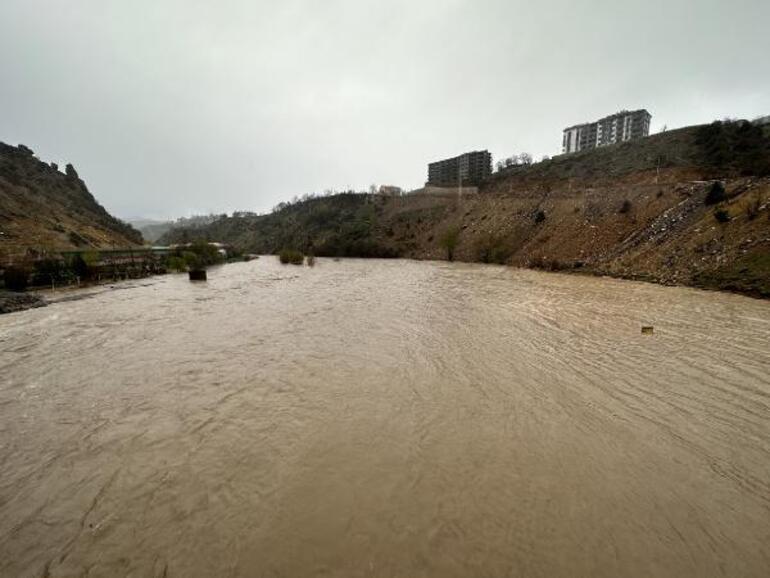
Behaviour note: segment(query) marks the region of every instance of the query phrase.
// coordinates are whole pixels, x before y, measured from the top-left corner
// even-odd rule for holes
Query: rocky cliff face
[[[31,150],[22,145],[15,147],[0,143],[0,259],[5,260],[54,249],[71,249],[95,247],[125,247],[142,243],[141,234],[130,226],[109,214],[94,198],[72,165],[67,165],[63,174],[54,163],[47,164],[37,159]]]
[[[317,255],[398,256],[421,259],[447,259],[447,238],[454,238],[453,257],[458,260],[492,262],[519,266],[601,274],[669,283],[735,290],[770,298],[770,175],[770,138],[739,122],[734,125],[692,127],[593,151],[560,157],[527,167],[515,167],[495,175],[474,194],[418,194],[401,197],[347,195],[310,199],[265,216],[221,219],[197,232],[177,230],[169,240],[198,237],[232,243],[249,252],[274,253],[287,246],[313,252]],[[706,198],[714,186],[725,189],[716,203]]]

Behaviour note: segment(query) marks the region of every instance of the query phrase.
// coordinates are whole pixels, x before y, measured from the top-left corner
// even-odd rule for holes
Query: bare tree
[[[533,160],[532,155],[526,152],[524,152],[519,155],[519,160],[520,164],[528,166],[532,164]]]

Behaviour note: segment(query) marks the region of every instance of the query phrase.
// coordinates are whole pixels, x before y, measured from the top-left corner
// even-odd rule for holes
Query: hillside
[[[198,231],[176,229],[164,241],[182,241],[200,237],[234,244],[244,251],[274,253],[287,246],[324,255],[357,256],[398,256],[421,259],[447,259],[447,238],[455,240],[454,259],[503,263],[519,266],[578,271],[669,283],[728,289],[770,298],[770,138],[756,127],[738,122],[685,128],[622,144],[553,159],[530,166],[514,167],[496,174],[474,194],[417,194],[400,197],[347,194],[311,199],[285,207],[271,215],[222,218]],[[724,189],[724,198],[710,205],[705,200],[717,181]]]
[[[36,158],[31,150],[22,145],[15,147],[0,143],[0,259],[5,260],[51,249],[101,248],[114,246],[123,247],[142,244],[141,234],[129,225],[110,215],[95,199],[72,166],[68,165],[64,174],[54,165],[44,163]]]

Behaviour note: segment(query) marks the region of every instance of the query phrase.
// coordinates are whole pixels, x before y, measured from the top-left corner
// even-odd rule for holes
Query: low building
[[[398,196],[402,195],[402,191],[401,187],[395,186],[385,185],[381,185],[379,188],[378,194],[384,196]]]
[[[471,186],[478,185],[492,174],[492,158],[488,150],[469,152],[456,157],[435,162],[428,165],[428,185],[443,187],[450,186]]]
[[[649,135],[651,116],[647,110],[641,109],[634,111],[623,111],[603,118],[595,122],[576,125],[564,129],[563,133],[562,152],[566,154],[645,137]]]

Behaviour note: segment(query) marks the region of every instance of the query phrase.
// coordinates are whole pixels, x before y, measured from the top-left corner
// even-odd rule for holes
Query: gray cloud
[[[175,216],[196,211],[266,210],[291,196],[331,188],[364,188],[373,182],[415,187],[424,182],[426,162],[474,148],[489,148],[497,157],[527,150],[536,156],[559,153],[563,126],[597,118],[623,108],[647,107],[653,115],[653,128],[684,126],[727,116],[752,117],[770,113],[769,38],[770,3],[765,0],[725,1],[558,1],[529,3],[500,0],[324,0],[244,1],[136,0],[129,2],[97,0],[4,0],[0,6],[0,141],[30,144],[42,159],[74,163],[99,200],[120,216]]]

